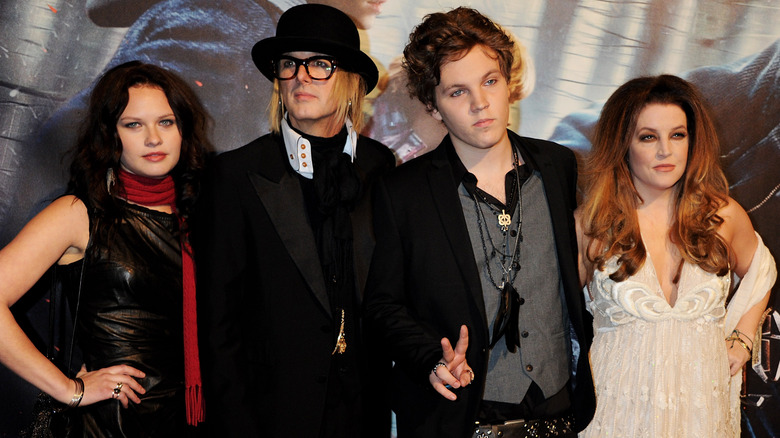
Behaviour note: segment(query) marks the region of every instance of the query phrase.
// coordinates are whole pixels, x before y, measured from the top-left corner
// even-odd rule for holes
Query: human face
[[[180,157],[182,139],[174,113],[163,91],[159,88],[151,86],[135,86],[128,89],[128,101],[127,105],[117,122],[117,131],[122,147],[120,162],[123,169],[140,176],[155,178],[163,178],[174,168]]]
[[[325,4],[337,8],[349,16],[355,23],[358,28],[363,29],[370,29],[374,23],[376,16],[381,12],[381,8],[386,0],[311,0],[309,3]]]
[[[338,102],[332,97],[334,85],[340,72],[337,70],[328,80],[314,80],[307,74],[306,69],[301,66],[293,79],[279,81],[282,100],[288,113],[290,122],[293,127],[307,134],[322,137],[331,137],[336,134],[344,124],[344,120],[337,120]],[[321,53],[296,51],[284,54],[298,59],[304,59],[314,56],[328,56]]]
[[[440,81],[435,90],[436,108],[432,112],[433,117],[443,122],[449,133],[456,150],[463,151],[473,148],[487,150],[499,144],[509,144],[507,131],[509,112],[509,90],[506,78],[501,73],[498,61],[491,49],[479,45],[474,47],[460,59],[442,64],[440,71]]]
[[[648,104],[641,111],[637,120],[637,125],[630,144],[628,156],[628,162],[634,184],[640,195],[644,199],[672,189],[681,178],[686,168],[688,149],[688,139],[687,118],[685,113],[678,105],[670,104]]]

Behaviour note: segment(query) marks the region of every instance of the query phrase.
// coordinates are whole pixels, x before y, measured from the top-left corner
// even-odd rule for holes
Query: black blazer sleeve
[[[374,192],[374,226],[377,241],[367,282],[365,315],[367,325],[371,333],[379,336],[380,342],[388,347],[393,358],[399,366],[407,370],[409,375],[420,379],[418,383],[427,384],[427,375],[441,356],[440,336],[420,324],[411,309],[408,300],[409,290],[413,288],[409,283],[407,263],[414,261],[413,257],[405,252],[395,214],[403,208],[395,205],[384,182],[380,181],[376,186]]]

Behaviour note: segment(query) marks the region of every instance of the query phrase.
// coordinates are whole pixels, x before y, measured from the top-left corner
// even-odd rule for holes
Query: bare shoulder
[[[10,243],[0,250],[0,301],[10,306],[20,298],[43,274],[54,263],[67,264],[82,258],[89,238],[89,218],[84,203],[71,195],[56,200],[30,220]]]
[[[718,215],[723,219],[723,223],[718,231],[726,241],[730,242],[737,238],[754,235],[752,223],[747,213],[741,205],[735,200],[729,197],[726,204],[718,211]]]
[[[36,216],[36,220],[38,217],[49,225],[57,228],[70,227],[77,234],[84,234],[83,231],[88,233],[89,225],[89,219],[87,207],[80,199],[72,195],[67,195],[59,198],[54,201]]]
[[[742,275],[748,268],[758,242],[752,223],[747,213],[741,205],[736,201],[729,197],[726,204],[718,211],[718,215],[724,220],[718,231],[721,236],[729,246],[733,255],[735,265],[734,268],[738,275]]]
[[[59,255],[64,257],[69,254],[75,254],[82,255],[89,239],[89,218],[86,206],[78,197],[68,195],[56,199],[39,213],[24,227],[15,240],[20,240],[23,245],[34,247],[41,245],[49,246],[52,250],[59,251]]]

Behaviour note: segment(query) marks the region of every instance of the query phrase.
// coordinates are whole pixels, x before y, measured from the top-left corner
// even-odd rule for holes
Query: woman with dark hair
[[[186,225],[199,189],[198,180],[209,144],[206,135],[209,119],[192,90],[180,78],[161,68],[135,61],[116,66],[103,75],[92,92],[88,112],[75,149],[68,192],[39,213],[0,254],[0,361],[26,380],[70,407],[82,406],[77,412],[76,433],[86,436],[185,436],[188,423],[194,425],[203,420],[195,307],[194,270]],[[75,338],[82,351],[84,366],[76,378],[69,378],[35,348],[13,318],[9,308],[56,262],[63,277],[63,287],[75,317]]]
[[[776,274],[773,258],[755,232],[744,209],[728,196],[728,185],[718,162],[719,145],[714,126],[700,95],[691,84],[673,75],[638,78],[623,85],[607,100],[595,131],[593,148],[586,161],[584,202],[577,211],[581,280],[591,294],[595,336],[590,356],[598,402],[595,417],[582,436],[701,436],[736,437],[740,434],[739,401],[741,370],[759,344],[754,341]],[[740,277],[738,290],[731,295],[731,273]]]

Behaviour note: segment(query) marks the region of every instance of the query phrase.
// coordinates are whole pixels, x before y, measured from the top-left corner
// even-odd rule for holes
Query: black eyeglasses
[[[278,59],[273,61],[274,71],[275,77],[280,80],[287,80],[292,79],[297,76],[300,66],[303,65],[308,75],[315,80],[328,80],[333,74],[337,65],[335,59],[321,56],[316,56],[305,59],[300,59],[288,56],[282,56]]]

